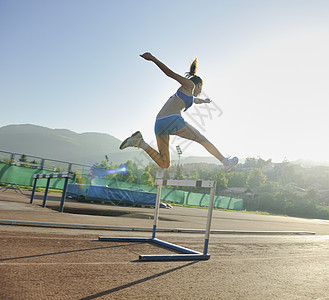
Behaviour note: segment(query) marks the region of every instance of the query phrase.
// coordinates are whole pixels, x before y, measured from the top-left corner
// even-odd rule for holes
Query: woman
[[[177,81],[181,86],[174,95],[169,98],[156,117],[155,128],[155,133],[158,147],[158,151],[149,146],[144,140],[140,132],[138,131],[128,138],[120,145],[120,149],[124,149],[128,147],[137,147],[142,149],[162,168],[169,168],[170,164],[169,139],[170,135],[176,135],[189,140],[192,140],[204,146],[207,151],[222,162],[227,172],[231,172],[238,162],[238,158],[234,157],[230,159],[223,156],[212,143],[205,138],[200,132],[184,120],[181,115],[181,111],[186,111],[194,103],[198,104],[205,103],[210,103],[210,99],[201,99],[196,97],[201,93],[203,84],[202,79],[195,75],[197,70],[197,59],[194,60],[190,67],[189,71],[186,78],[174,72],[150,53],[139,55],[146,60],[151,61],[157,65],[167,76]]]

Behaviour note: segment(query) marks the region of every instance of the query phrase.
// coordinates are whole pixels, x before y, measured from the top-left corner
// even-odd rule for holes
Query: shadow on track
[[[166,271],[143,278],[126,284],[118,287],[114,288],[89,296],[82,298],[79,299],[82,300],[90,300],[95,299],[99,297],[105,296],[118,291],[131,287],[135,285],[143,283],[147,281],[152,280],[167,274],[174,272],[178,270],[192,265],[198,262],[194,261],[178,267],[170,269]]]

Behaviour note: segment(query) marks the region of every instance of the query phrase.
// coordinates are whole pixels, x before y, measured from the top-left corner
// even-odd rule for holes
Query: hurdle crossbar
[[[157,186],[157,194],[154,215],[153,229],[151,238],[118,237],[99,237],[99,241],[126,242],[151,242],[179,252],[182,254],[158,255],[140,255],[138,260],[149,261],[164,261],[187,260],[207,260],[211,257],[208,253],[208,248],[211,225],[212,214],[216,187],[216,182],[214,181],[179,180],[168,180],[158,179],[154,181]],[[203,187],[210,188],[210,197],[205,235],[203,253],[186,248],[181,246],[157,239],[156,234],[158,223],[161,193],[162,186],[169,186]]]
[[[68,179],[72,179],[76,176],[71,172],[58,172],[56,173],[49,173],[35,174],[33,175],[34,183],[30,201],[30,204],[34,203],[33,202],[36,189],[37,185],[37,180],[40,179],[47,179],[47,183],[46,186],[43,200],[42,207],[46,206],[47,197],[51,179],[58,179],[65,178],[64,185],[61,200],[59,209],[59,213],[64,211],[64,206],[66,195],[68,183]]]

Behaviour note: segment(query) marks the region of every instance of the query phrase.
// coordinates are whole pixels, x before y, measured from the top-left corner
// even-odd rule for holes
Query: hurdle
[[[47,182],[45,191],[43,199],[42,207],[46,206],[47,197],[51,179],[60,179],[64,178],[65,179],[61,200],[59,210],[59,212],[63,212],[64,208],[64,204],[66,196],[67,188],[69,179],[72,179],[76,176],[71,172],[59,172],[57,173],[53,173],[35,174],[33,175],[34,183],[30,201],[30,204],[33,204],[34,197],[37,185],[37,180],[40,179],[47,179]]]
[[[24,194],[16,183],[8,183],[7,185],[0,189],[0,191],[4,192],[8,189],[11,188],[17,193],[18,193],[17,190],[22,194],[24,195]]]
[[[157,193],[154,214],[154,218],[152,234],[152,238],[124,237],[99,237],[99,241],[126,242],[150,242],[180,252],[179,254],[155,255],[140,255],[138,260],[145,261],[178,261],[185,260],[183,261],[192,260],[207,260],[211,257],[208,253],[208,248],[211,226],[212,215],[213,209],[216,186],[216,182],[214,181],[179,180],[171,180],[155,179],[155,185],[157,185]],[[200,252],[161,240],[156,238],[156,234],[158,223],[160,203],[161,193],[162,186],[173,186],[196,187],[201,187],[210,188],[210,197],[208,211],[205,234],[203,252]]]

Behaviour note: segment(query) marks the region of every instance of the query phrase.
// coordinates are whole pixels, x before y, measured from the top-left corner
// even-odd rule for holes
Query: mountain
[[[0,151],[5,151],[23,154],[29,156],[33,156],[76,163],[91,165],[100,162],[105,159],[106,154],[109,160],[117,164],[123,163],[130,159],[139,161],[144,164],[147,163],[145,155],[143,155],[141,150],[136,149],[120,151],[119,146],[122,141],[108,134],[90,132],[81,134],[65,129],[52,129],[40,126],[28,124],[23,124],[19,125],[9,125],[0,128]]]

